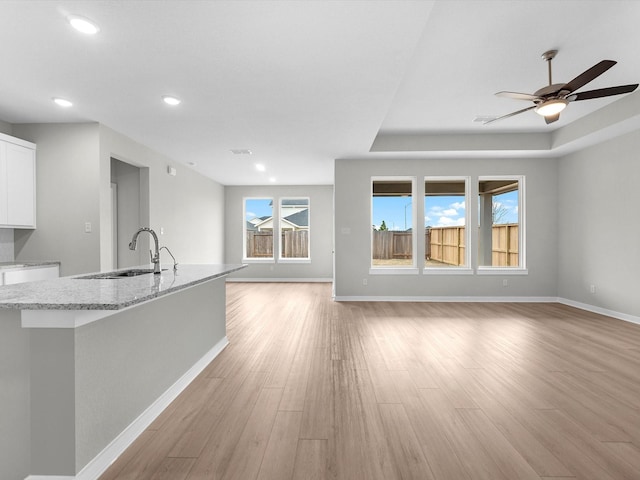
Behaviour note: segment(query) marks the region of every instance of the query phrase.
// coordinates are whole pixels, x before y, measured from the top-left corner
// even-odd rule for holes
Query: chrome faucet
[[[142,227],[134,234],[132,240],[129,245],[130,250],[136,250],[137,242],[138,235],[142,232],[146,232],[150,233],[154,240],[155,246],[155,254],[152,254],[150,250],[151,261],[154,265],[154,274],[161,274],[159,246],[158,238],[155,232],[151,229],[147,227]]]

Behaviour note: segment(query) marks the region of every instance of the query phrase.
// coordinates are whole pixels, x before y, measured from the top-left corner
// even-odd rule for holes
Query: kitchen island
[[[176,272],[170,267],[157,276],[152,273],[120,278],[116,273],[86,275],[0,287],[0,409],[0,479],[95,479],[118,456],[227,344],[225,316],[225,275],[245,267],[241,265],[180,265]]]

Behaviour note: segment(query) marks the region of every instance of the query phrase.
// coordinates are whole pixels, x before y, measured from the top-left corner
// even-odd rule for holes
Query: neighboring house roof
[[[284,221],[295,227],[302,228],[309,226],[308,209],[309,208],[302,210],[283,218]],[[247,231],[254,231],[267,228],[272,230],[272,222],[273,220],[271,216],[260,217],[259,221],[253,220],[247,223]]]
[[[258,230],[256,226],[250,221],[246,221],[246,231],[256,231]]]
[[[285,199],[281,201],[281,205],[284,206],[308,206],[308,199]]]
[[[295,225],[299,227],[309,227],[308,208],[300,211],[286,217],[284,219]]]

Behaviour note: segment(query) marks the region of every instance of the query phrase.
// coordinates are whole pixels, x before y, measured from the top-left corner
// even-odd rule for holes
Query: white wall
[[[225,263],[242,263],[243,253],[243,197],[273,198],[276,206],[273,213],[277,215],[277,206],[280,198],[291,197],[310,197],[310,263],[252,263],[246,268],[229,276],[231,278],[258,279],[268,279],[325,280],[330,281],[332,277],[333,205],[333,186],[225,186],[226,209],[224,226],[225,234]]]
[[[640,162],[637,155],[640,150],[640,131],[636,131],[562,158],[559,162],[559,281],[558,296],[569,300],[629,315],[640,316],[640,301],[638,297],[640,281],[640,222],[637,218],[640,205]],[[590,292],[590,285],[595,285],[595,295]]]
[[[335,293],[337,297],[467,297],[471,296],[498,297],[555,297],[557,293],[557,161],[553,159],[407,159],[403,160],[368,159],[364,160],[337,160],[335,166],[335,229],[336,273]],[[419,182],[426,176],[471,176],[470,201],[472,265],[476,264],[477,252],[476,233],[478,222],[478,176],[491,175],[525,175],[526,223],[527,275],[426,275],[370,275],[371,209],[371,176],[416,176]],[[418,205],[418,218],[422,218],[423,207]],[[503,287],[503,279],[508,279],[508,287]],[[368,286],[362,285],[365,278]]]

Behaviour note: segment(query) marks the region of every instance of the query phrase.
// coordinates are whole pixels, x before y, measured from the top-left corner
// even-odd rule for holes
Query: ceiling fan
[[[552,61],[558,52],[557,50],[549,50],[542,54],[542,58],[548,63],[548,71],[549,85],[542,88],[531,94],[503,91],[497,93],[494,95],[520,100],[532,101],[534,105],[499,117],[486,120],[482,124],[488,124],[492,122],[514,116],[532,109],[544,118],[547,124],[553,123],[559,119],[560,113],[571,102],[611,96],[633,92],[639,84],[624,85],[574,93],[579,89],[596,78],[615,65],[617,61],[603,60],[576,77],[568,83],[552,84]]]

